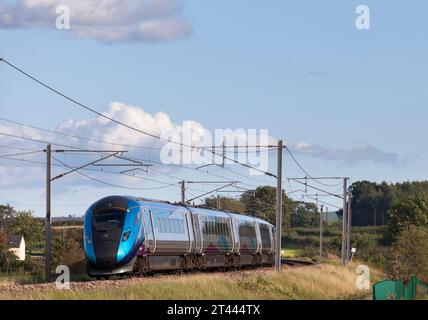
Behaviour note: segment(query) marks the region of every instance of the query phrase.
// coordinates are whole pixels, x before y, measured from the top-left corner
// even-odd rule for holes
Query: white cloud
[[[77,0],[17,0],[14,4],[4,0],[0,0],[0,28],[42,28],[55,29],[55,23],[58,16],[56,12],[57,6],[66,5],[70,8],[70,14],[71,34],[79,38],[86,38],[98,40],[109,43],[120,42],[148,42],[173,41],[188,36],[191,32],[191,25],[182,15],[182,6],[180,0]]]
[[[350,147],[340,148],[330,148],[314,144],[299,142],[290,146],[293,151],[300,154],[332,161],[337,161],[349,166],[353,166],[364,162],[368,162],[385,165],[396,165],[400,164],[399,156],[395,153],[385,152],[369,144],[361,143],[357,143]]]

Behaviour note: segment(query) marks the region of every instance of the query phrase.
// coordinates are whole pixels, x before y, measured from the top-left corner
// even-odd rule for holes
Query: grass
[[[365,299],[370,296],[370,292],[357,290],[355,286],[355,264],[345,267],[329,264],[325,264],[312,267],[304,268],[287,269],[279,274],[269,270],[254,271],[241,273],[219,273],[178,276],[165,276],[141,279],[127,280],[117,285],[108,287],[86,287],[92,283],[87,283],[70,290],[43,289],[27,290],[0,291],[0,299],[113,299],[182,299],[186,300],[199,299],[209,300],[262,299],[280,300],[286,299]]]
[[[300,257],[302,252],[302,250],[301,249],[293,248],[286,248],[288,249],[283,249],[281,253],[281,256],[287,258],[293,258]]]
[[[28,274],[24,273],[14,273],[10,274],[0,274],[0,289],[5,286],[19,284],[29,283],[30,281],[30,277]]]

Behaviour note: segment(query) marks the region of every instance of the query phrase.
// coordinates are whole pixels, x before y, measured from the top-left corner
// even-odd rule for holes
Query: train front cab
[[[125,197],[117,196],[111,196],[100,200],[89,208],[85,215],[84,226],[84,246],[87,259],[87,271],[90,276],[105,276],[128,273],[132,272],[134,267],[137,255],[143,240],[143,230],[141,222],[140,224],[141,215],[138,202],[132,200]]]

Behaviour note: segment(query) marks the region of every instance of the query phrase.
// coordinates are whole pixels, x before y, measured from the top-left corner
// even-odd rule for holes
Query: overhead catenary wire
[[[153,150],[158,151],[162,149],[158,148],[154,148],[120,143],[97,139],[90,138],[69,134],[62,132],[43,128],[28,124],[21,123],[16,121],[0,117],[0,120],[2,120],[15,125],[23,126],[42,131],[56,134],[76,139],[101,143],[109,144],[115,146],[119,146],[135,148]],[[5,133],[0,133],[7,136],[19,138],[30,140],[36,142],[42,142],[38,139],[24,137],[23,132],[21,136]],[[72,144],[68,145],[47,141],[45,143],[50,143],[57,146],[68,147],[78,149],[81,149]],[[224,166],[224,169],[242,177],[249,179],[248,177]],[[256,179],[252,177],[251,180],[266,184],[269,184],[270,182],[260,179]],[[221,177],[210,172],[208,170],[204,171],[200,170],[203,172],[208,174],[212,176]],[[242,182],[247,186],[256,187],[255,185]],[[152,170],[164,175],[169,175],[164,173],[163,173],[152,168]],[[178,180],[182,180],[183,178],[173,177]],[[166,165],[163,163],[157,163],[159,164]],[[256,147],[255,145],[250,147]],[[226,177],[222,177],[222,178],[226,179]]]
[[[26,123],[23,123],[13,120],[2,117],[0,117],[0,120],[9,123],[19,126],[23,127],[27,127],[32,129],[54,134],[63,136],[68,137],[74,139],[105,144],[116,146],[145,150],[156,151],[160,151],[163,149],[161,148],[147,146],[116,142],[112,141],[108,141],[104,139],[98,139],[86,137],[81,136],[63,132],[57,130],[49,129],[44,128]],[[265,151],[273,151],[277,149],[272,149],[265,150],[259,150],[235,151],[235,153],[260,152]],[[197,148],[210,149],[210,147],[199,147]],[[245,148],[242,146],[237,146],[240,148]]]
[[[99,173],[103,173],[117,175],[127,177],[135,178],[135,179],[147,181],[159,184],[164,184],[162,185],[167,186],[176,185],[176,183],[169,183],[162,181],[161,181],[154,179],[142,177],[131,175],[119,174],[121,173],[105,170],[100,170],[88,168],[84,168],[80,170],[83,171],[87,171]],[[4,157],[0,156],[0,159],[8,160],[13,161],[17,161],[27,163],[31,163],[40,166],[46,166],[45,162],[38,161],[26,159],[20,159]],[[65,164],[58,164],[54,163],[51,165],[61,167],[69,168],[71,167]],[[158,187],[154,187],[154,190],[158,189]],[[127,189],[131,189],[132,188],[124,187]],[[149,188],[145,189],[149,191]]]
[[[305,183],[295,179],[290,179],[302,185],[306,186],[315,190],[329,194],[332,196],[342,199],[343,199],[343,197],[337,194],[335,194],[331,192],[324,190],[321,189],[313,186],[309,184]]]
[[[161,141],[178,145],[182,147],[186,147],[192,149],[199,150],[203,148],[168,139],[167,139],[155,134],[136,128],[132,126],[121,121],[117,120],[86,105],[74,99],[45,83],[16,66],[3,58],[0,58],[0,63],[3,62],[12,68],[45,88],[69,101],[78,106],[103,118],[134,131]],[[266,175],[276,178],[276,175],[272,174],[272,173],[255,168],[245,163],[242,163],[232,158],[221,155],[211,150],[206,149],[214,155],[221,156],[224,158],[242,166],[258,171]]]
[[[230,178],[224,176],[213,173],[207,170],[198,170],[197,168],[191,167],[175,164],[166,164],[162,162],[154,160],[143,159],[139,159],[134,157],[126,156],[124,159],[140,161],[157,164],[164,166],[178,167],[181,168],[195,171],[205,173],[211,176],[227,180]],[[72,145],[68,145],[51,141],[33,138],[8,133],[0,132],[0,135],[2,135],[13,138],[26,140],[38,143],[51,144],[55,146],[69,148],[77,150],[83,150],[83,149]],[[255,187],[257,186],[242,182],[240,183],[251,187]]]
[[[128,156],[122,158],[126,159],[145,162],[152,163],[164,166],[176,167],[208,174],[208,175],[224,179],[229,181],[229,178],[209,172],[208,171],[198,170],[196,168],[173,164],[166,164],[162,162],[154,160],[142,159],[137,158]],[[26,140],[38,143],[47,144],[51,144],[55,146],[69,148],[77,150],[83,150],[83,149],[75,146],[58,143],[51,141],[39,139],[32,138],[1,132],[0,131],[0,135],[2,135],[13,138],[18,139]]]
[[[33,154],[42,152],[44,151],[40,150],[38,151],[34,151],[24,152],[12,154],[0,155],[0,157],[4,157],[2,158],[8,157],[21,156]]]
[[[288,152],[292,159],[301,170],[305,173],[307,177],[321,185],[329,187],[334,187],[339,185],[342,183],[336,184],[329,184],[319,181],[318,179],[314,178],[309,174],[307,170],[305,170],[303,166],[298,162],[296,158],[291,151],[287,145],[285,145],[285,148],[287,152]]]
[[[160,151],[162,148],[157,148],[146,146],[135,145],[109,141],[104,140],[85,137],[79,136],[72,134],[65,133],[60,131],[49,129],[23,123],[20,123],[16,121],[4,118],[5,117],[0,117],[0,120],[16,125],[26,127],[45,132],[63,136],[75,139],[98,143],[107,144],[114,146],[118,146],[130,148],[134,148],[138,149],[147,150]]]
[[[119,143],[104,140],[96,139],[73,135],[53,130],[43,128],[27,124],[22,123],[12,120],[1,117],[0,116],[0,120],[6,121],[15,125],[24,126],[34,129],[39,130],[50,133],[53,133],[64,136],[87,141],[91,141],[99,143],[104,143],[116,146],[121,146],[128,147],[145,149],[154,150],[162,150],[160,149]],[[36,142],[41,142],[41,140],[32,138],[24,137],[23,132],[21,136],[8,133],[0,133],[0,134],[5,135],[11,137],[20,138],[30,140]],[[78,149],[81,149],[72,144],[68,145],[61,143],[57,143],[49,141],[45,141],[45,143],[50,143],[57,146],[68,147]],[[248,177],[224,166],[224,169],[242,177],[249,179]],[[221,177],[225,179],[227,177],[223,177],[217,174],[213,174],[213,173],[207,170],[199,170],[212,176]],[[251,180],[266,184],[269,184],[270,182],[259,179],[251,178]],[[255,185],[243,182],[242,184],[253,187],[257,187]],[[157,163],[163,165],[169,165],[162,163]],[[174,177],[177,179],[181,179],[182,178]],[[196,168],[189,168],[193,170]],[[179,167],[187,168],[183,166]]]
[[[341,209],[339,206],[335,205],[332,204],[322,200],[315,198],[312,197],[307,195],[302,195],[305,197],[318,202],[328,206],[333,207],[340,210]]]
[[[89,179],[109,186],[123,189],[136,190],[150,190],[163,189],[169,187],[176,186],[176,183],[172,183],[168,185],[160,187],[145,188],[141,188],[122,186],[103,181],[80,172],[80,170],[76,170],[76,174],[77,173]],[[73,167],[66,164],[57,158],[53,156],[52,157],[53,159],[70,169],[74,170],[77,169]]]
[[[17,147],[6,145],[0,145],[0,148],[8,149],[13,150],[30,151],[40,151],[42,150],[38,150],[30,148]]]
[[[155,183],[164,184],[169,187],[171,184],[154,179],[134,175],[130,175],[122,174],[122,176],[133,177],[141,180],[150,181]],[[10,158],[6,156],[0,156],[0,157],[7,160],[12,160],[26,162],[41,165],[45,165],[45,163],[34,161],[29,160],[17,159]],[[120,175],[119,173],[110,171],[104,169],[98,170],[87,168],[82,169],[82,170],[95,172],[102,173],[115,174]],[[159,173],[175,179],[180,181],[184,179],[172,175],[163,173],[157,170],[152,169],[152,171],[155,171]],[[29,138],[32,141],[43,143],[50,143],[52,142]],[[213,176],[222,178],[226,179],[226,177],[218,175],[212,174]],[[29,154],[38,152],[42,152],[42,150],[35,150],[35,152],[30,152],[26,154]],[[25,137],[14,136],[17,138],[22,139],[28,139]],[[204,190],[193,188],[194,190],[203,192]],[[76,147],[72,147],[78,150],[76,151],[83,150]],[[233,187],[240,188],[244,187],[235,186]],[[68,167],[65,163],[63,166]],[[62,146],[68,147],[65,145],[59,145]],[[14,156],[13,154],[8,156]],[[125,159],[129,159],[126,156]],[[132,189],[128,187],[124,188]],[[192,169],[191,167],[187,169]],[[141,160],[144,161],[146,160]]]

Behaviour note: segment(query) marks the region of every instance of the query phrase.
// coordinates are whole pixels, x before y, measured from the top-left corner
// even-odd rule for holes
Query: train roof
[[[194,213],[206,216],[213,216],[229,218],[230,216],[228,212],[212,209],[201,208],[195,207],[190,207],[189,205],[188,209],[193,213]]]
[[[272,226],[273,226],[272,224],[264,220],[259,218],[246,215],[242,214],[234,213],[230,213],[230,215],[234,218],[244,221],[251,222],[256,221],[260,223],[266,224]]]
[[[148,198],[131,196],[124,196],[122,197],[139,202],[149,202],[157,204],[164,204],[175,207],[183,207],[189,209],[193,213],[200,214],[206,216],[213,215],[219,217],[232,217],[238,220],[251,222],[255,221],[272,226],[272,224],[262,219],[243,214],[230,212],[226,210],[222,210],[211,208],[203,208],[195,206],[188,205],[184,205],[180,203],[172,203],[168,201]]]

